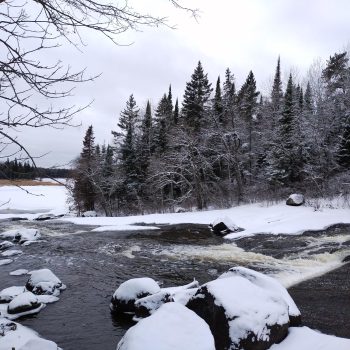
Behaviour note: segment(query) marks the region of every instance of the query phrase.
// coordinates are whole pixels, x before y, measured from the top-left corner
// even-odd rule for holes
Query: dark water
[[[54,341],[65,350],[93,350],[98,349],[109,350],[114,349],[125,332],[132,324],[129,319],[114,319],[109,312],[109,304],[111,296],[120,283],[130,278],[147,276],[161,282],[164,286],[179,285],[189,283],[195,278],[202,283],[215,278],[232,266],[243,265],[257,268],[256,264],[241,260],[215,259],[192,257],[191,254],[181,255],[181,251],[191,247],[194,251],[211,247],[219,247],[226,242],[221,238],[213,235],[207,227],[199,225],[162,226],[159,231],[121,232],[104,232],[94,233],[90,232],[93,227],[78,226],[57,221],[36,223],[30,222],[17,222],[1,221],[0,232],[15,227],[35,227],[40,229],[45,240],[20,249],[25,253],[9,265],[0,266],[0,289],[15,285],[24,285],[28,276],[10,276],[9,272],[22,268],[30,270],[46,267],[52,270],[67,286],[67,290],[62,293],[59,302],[49,305],[37,315],[17,320],[22,324],[35,330],[45,338]],[[246,251],[250,251],[279,259],[287,256],[293,252],[308,250],[308,254],[316,254],[326,250],[336,252],[350,247],[350,240],[340,243],[331,239],[321,245],[309,245],[314,236],[350,235],[349,226],[338,226],[327,232],[309,233],[302,236],[276,236],[262,235],[251,238],[240,239],[234,243]],[[270,267],[260,262],[258,269],[269,272]],[[164,251],[172,251],[176,249],[177,254],[164,254]]]

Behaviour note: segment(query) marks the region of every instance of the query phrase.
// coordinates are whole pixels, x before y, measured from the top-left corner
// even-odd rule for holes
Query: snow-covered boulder
[[[28,272],[28,270],[24,269],[17,269],[19,270],[15,270],[9,273],[9,275],[14,276],[26,275]]]
[[[172,302],[163,305],[153,314],[149,317],[142,320],[134,326],[129,329],[117,346],[117,350],[143,350],[147,349],[158,350],[215,350],[214,339],[207,324],[193,312],[181,304]]]
[[[175,213],[185,213],[186,211],[186,209],[182,207],[175,207],[174,210]]]
[[[66,287],[60,280],[51,270],[47,269],[39,269],[41,270],[36,270],[29,272],[30,277],[26,284],[26,288],[30,291],[37,295],[54,295],[56,296],[60,294],[60,291],[65,289]]]
[[[147,296],[139,299],[135,301],[135,314],[137,318],[143,317],[147,317],[156,311],[159,307],[165,303],[170,302],[177,301],[185,305],[191,296],[192,296],[199,286],[198,281],[194,280],[194,281],[186,285],[174,287],[162,288],[158,293]],[[192,294],[187,291],[192,290]],[[186,295],[188,298],[184,299]]]
[[[224,273],[218,277],[219,279],[223,278],[227,278],[235,276],[239,276],[245,278],[254,284],[272,293],[274,293],[279,297],[280,297],[287,303],[289,312],[290,326],[301,326],[301,314],[298,308],[285,287],[281,285],[279,281],[271,277],[247,268],[243,267],[234,267],[228,270],[230,271]]]
[[[128,280],[122,283],[117,289],[113,295],[111,301],[110,306],[111,312],[124,313],[135,313],[135,307],[134,302],[138,299],[160,292],[160,288],[156,281],[150,278],[145,277],[143,278],[136,278]]]
[[[7,250],[1,253],[1,256],[8,257],[9,257],[22,254],[23,252],[21,250],[17,250],[11,249],[12,250]]]
[[[26,229],[22,228],[20,229],[16,229],[3,232],[0,235],[0,237],[7,239],[12,239],[13,241],[21,244],[27,241],[34,241],[40,239],[41,236],[39,230],[35,229]]]
[[[36,332],[15,322],[10,321],[5,318],[0,318],[0,350],[9,350],[13,349],[20,350],[62,350],[54,343],[40,338]]]
[[[96,211],[86,211],[82,213],[82,217],[97,217],[97,215]]]
[[[34,294],[30,292],[25,292],[13,298],[13,299],[9,304],[7,310],[8,314],[14,314],[25,313],[38,310],[39,312],[42,305]]]
[[[288,306],[286,302],[275,294],[252,283],[248,279],[238,276],[227,278],[223,278],[212,281],[199,288],[195,295],[190,299],[186,306],[195,312],[208,323],[215,340],[216,349],[219,350],[227,349],[264,350],[269,348],[272,344],[281,342],[287,335],[289,323]]]
[[[300,194],[291,194],[286,201],[286,204],[290,206],[299,206],[305,203],[305,200],[304,195]]]
[[[25,292],[26,290],[24,286],[13,286],[4,289],[0,291],[0,303],[8,303],[14,299],[17,296]]]
[[[218,218],[209,225],[209,226],[214,233],[218,235],[226,235],[226,234],[234,232],[239,231],[239,227],[235,224],[233,222],[229,217],[225,217],[221,218]]]
[[[0,250],[4,250],[12,247],[15,245],[12,242],[8,241],[4,241],[0,242]]]

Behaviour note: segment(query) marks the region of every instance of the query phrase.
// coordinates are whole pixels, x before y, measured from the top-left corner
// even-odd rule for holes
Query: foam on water
[[[309,243],[302,250],[281,259],[259,253],[246,251],[238,246],[234,243],[226,243],[219,245],[200,246],[186,245],[177,246],[166,249],[154,251],[154,254],[159,254],[178,259],[197,259],[200,261],[209,261],[231,263],[237,265],[241,265],[259,269],[272,276],[278,279],[284,286],[288,288],[305,280],[319,276],[341,266],[345,257],[350,255],[350,247],[345,247],[333,253],[325,252],[317,254],[317,250],[325,246],[337,244],[338,248],[342,248],[342,244],[350,240],[350,235],[307,237],[306,240]]]

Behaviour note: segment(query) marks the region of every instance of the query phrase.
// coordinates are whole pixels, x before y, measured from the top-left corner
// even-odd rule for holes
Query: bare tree
[[[67,42],[78,48],[83,43],[82,36],[87,29],[97,32],[111,40],[117,45],[118,34],[148,26],[168,25],[165,17],[159,17],[135,11],[126,1],[111,0],[111,3],[104,1],[84,0],[0,0],[0,159],[12,156],[21,151],[35,166],[35,161],[24,144],[12,133],[16,130],[24,128],[36,128],[46,126],[58,128],[72,124],[72,118],[87,106],[64,105],[61,100],[70,96],[75,85],[95,78],[86,76],[85,71],[72,72],[70,68],[60,61],[53,64],[46,63],[43,59],[47,50],[57,47]],[[196,17],[196,11],[184,7],[175,0],[169,0],[174,6],[190,12]],[[59,105],[55,106],[55,99],[60,99]]]

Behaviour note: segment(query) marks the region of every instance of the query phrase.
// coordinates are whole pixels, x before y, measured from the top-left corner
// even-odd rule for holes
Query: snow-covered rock
[[[175,207],[174,210],[175,213],[185,213],[186,211],[186,209],[182,207]]]
[[[214,337],[217,350],[226,349],[264,350],[269,348],[273,344],[281,341],[287,336],[289,322],[288,307],[287,303],[282,298],[271,292],[252,283],[248,279],[238,276],[234,276],[229,278],[223,278],[212,281],[199,288],[195,295],[190,299],[186,306],[195,312],[208,323]]]
[[[0,350],[9,350],[13,349],[20,350],[61,350],[56,344],[45,340],[39,337],[37,333],[32,330],[17,323],[9,320],[5,318],[0,318]]]
[[[51,270],[47,269],[39,269],[41,270],[36,270],[29,272],[30,277],[26,284],[26,288],[30,291],[37,295],[54,295],[56,296],[60,294],[60,291],[65,289],[66,287],[60,280]]]
[[[230,271],[224,273],[218,277],[219,279],[223,278],[227,278],[235,276],[239,276],[245,278],[254,284],[264,289],[276,294],[277,296],[282,298],[288,305],[290,322],[290,326],[299,326],[301,323],[301,315],[299,310],[294,301],[289,294],[286,288],[280,284],[280,282],[275,279],[271,277],[247,268],[243,267],[234,267],[228,270]]]
[[[13,298],[13,299],[9,304],[7,310],[8,314],[13,314],[26,313],[30,311],[35,311],[38,310],[39,312],[42,305],[34,294],[30,292],[25,292],[20,294]]]
[[[112,312],[119,312],[123,313],[128,312],[135,312],[135,306],[134,304],[136,300],[159,292],[161,290],[157,282],[150,278],[145,277],[143,278],[136,278],[128,280],[122,283],[117,289],[113,295],[111,301],[110,308]]]
[[[17,296],[25,292],[26,290],[24,286],[13,286],[4,289],[0,291],[0,303],[8,303],[14,299]]]
[[[271,347],[270,350],[309,350],[313,349],[322,350],[350,350],[350,339],[341,338],[333,336],[323,334],[317,331],[311,329],[307,327],[297,327],[299,328],[290,327],[288,336],[280,344],[276,344]]]
[[[286,204],[290,206],[299,206],[305,203],[305,200],[304,195],[300,194],[291,194],[286,201]]]
[[[97,215],[96,211],[86,211],[82,213],[82,217],[97,217]]]
[[[0,250],[4,250],[12,247],[15,245],[12,242],[8,241],[4,241],[0,242]]]
[[[129,329],[117,346],[117,350],[143,350],[147,349],[160,350],[215,350],[214,339],[207,324],[193,312],[182,305],[178,303],[171,302],[163,305],[153,314],[149,317],[142,320],[134,326]]]
[[[27,241],[34,241],[40,239],[41,236],[39,230],[35,229],[26,229],[22,228],[20,229],[16,229],[7,231],[0,233],[0,237],[10,239],[14,240],[13,241],[21,244]]]
[[[6,250],[6,251],[1,253],[1,256],[8,257],[9,257],[22,254],[23,252],[20,250]]]
[[[13,260],[11,259],[0,259],[0,266],[3,265],[7,265],[13,262]]]
[[[239,230],[239,227],[235,224],[233,222],[228,216],[222,218],[218,218],[212,222],[209,226],[214,233],[218,235],[225,235],[229,233],[235,232]]]
[[[173,287],[163,288],[157,293],[139,299],[135,301],[135,314],[137,318],[143,317],[147,317],[156,311],[159,307],[165,303],[170,302],[177,301],[183,304],[186,304],[188,300],[194,293],[194,291],[191,295],[188,291],[190,289],[191,291],[195,290],[196,291],[199,286],[199,282],[195,280],[187,285]],[[185,299],[185,295],[189,296]]]
[[[12,276],[17,276],[24,275],[28,273],[28,270],[24,269],[17,269],[19,270],[15,270],[9,273]]]

